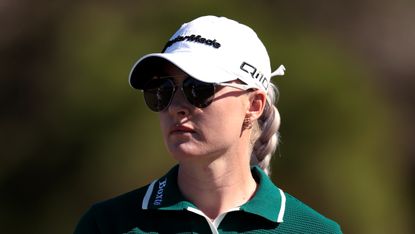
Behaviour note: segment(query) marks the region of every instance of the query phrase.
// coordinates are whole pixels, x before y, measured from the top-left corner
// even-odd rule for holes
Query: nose
[[[191,105],[187,100],[181,88],[177,88],[177,89],[173,96],[170,104],[167,111],[174,116],[176,116],[176,115],[180,117],[187,116],[190,112]]]

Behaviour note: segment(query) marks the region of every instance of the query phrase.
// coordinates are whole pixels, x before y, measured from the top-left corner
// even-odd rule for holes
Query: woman
[[[275,186],[269,178],[271,157],[277,147],[280,119],[278,111],[273,104],[278,95],[277,88],[269,81],[272,76],[284,74],[284,66],[271,73],[269,57],[264,46],[252,29],[235,21],[222,17],[204,16],[182,25],[167,43],[162,53],[149,54],[141,58],[134,66],[130,74],[130,83],[132,87],[143,91],[147,106],[153,111],[158,112],[164,141],[169,152],[179,163],[164,176],[141,188],[92,206],[79,222],[74,233],[178,233],[185,232],[208,233],[245,232],[276,233],[341,233],[339,226]]]

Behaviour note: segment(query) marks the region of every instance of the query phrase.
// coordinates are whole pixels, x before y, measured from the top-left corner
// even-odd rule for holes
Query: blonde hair
[[[278,100],[279,92],[277,88],[274,84],[270,83],[267,96],[267,102],[264,110],[260,118],[256,122],[253,126],[253,135],[251,139],[251,142],[253,146],[251,154],[251,165],[259,165],[264,171],[269,177],[271,173],[270,163],[272,156],[276,150],[279,142],[279,134],[278,130],[280,125],[280,116],[278,111],[274,103]]]

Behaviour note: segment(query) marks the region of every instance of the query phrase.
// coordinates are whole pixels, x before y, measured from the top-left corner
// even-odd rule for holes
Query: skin
[[[220,87],[215,94],[214,101],[206,108],[197,108],[190,104],[186,99],[181,90],[177,90],[169,107],[165,110],[159,113],[160,124],[165,144],[169,152],[179,163],[178,185],[183,195],[209,217],[213,220],[220,214],[245,203],[254,195],[257,185],[250,171],[250,158],[251,148],[250,141],[252,129],[243,128],[243,122],[246,117],[255,122],[260,116],[264,108],[266,100],[266,94],[261,90],[245,91],[230,87]],[[163,67],[163,75],[175,76],[174,81],[181,86],[185,73],[170,63]]]

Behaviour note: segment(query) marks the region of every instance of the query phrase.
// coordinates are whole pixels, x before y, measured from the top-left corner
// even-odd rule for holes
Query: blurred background
[[[273,181],[283,189],[339,223],[345,233],[414,233],[415,203],[415,147],[413,140],[415,108],[415,27],[414,1],[405,0],[293,1],[249,0],[208,1],[172,0],[134,1],[0,0],[0,229],[4,233],[71,233],[81,215],[91,204],[140,187],[161,176],[175,163],[165,150],[160,133],[157,116],[145,107],[141,94],[128,86],[127,79],[131,66],[144,54],[159,51],[181,24],[199,16],[209,14],[226,16],[251,26],[258,34],[268,49],[274,70],[282,63],[287,67],[286,76],[273,79],[281,93],[278,105],[282,117],[281,144],[273,160]]]

